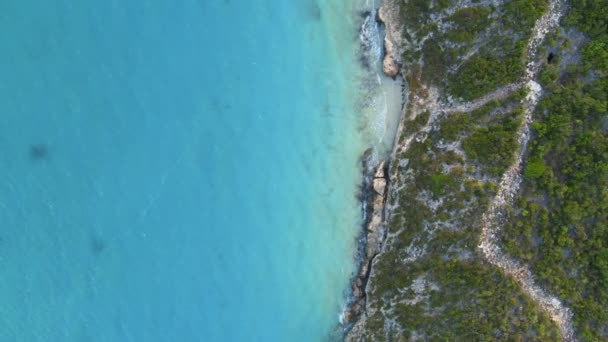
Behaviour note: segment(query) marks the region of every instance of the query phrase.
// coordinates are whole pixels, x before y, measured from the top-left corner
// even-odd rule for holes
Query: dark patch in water
[[[30,159],[35,161],[47,159],[49,154],[48,147],[44,144],[35,144],[30,146],[29,153]]]
[[[210,106],[211,110],[217,113],[223,113],[232,109],[232,104],[223,101],[218,98],[214,97],[210,99]]]
[[[381,22],[380,24],[376,19],[375,13],[371,11],[362,11],[358,13],[361,17],[361,22],[359,30],[359,35],[360,49],[358,55],[358,60],[361,66],[366,70],[370,71],[372,67],[377,61],[378,56],[375,55],[374,49],[378,43],[377,40],[381,38],[376,35],[383,26]]]
[[[99,255],[105,250],[106,246],[106,244],[104,240],[98,236],[92,236],[90,240],[90,246],[91,250],[94,255]]]
[[[371,68],[370,64],[366,55],[362,53],[360,53],[359,56],[359,62],[362,67],[367,70],[370,70]]]
[[[304,12],[309,19],[315,21],[320,21],[322,17],[322,13],[321,8],[318,4],[316,0],[302,0],[304,1],[302,4]]]

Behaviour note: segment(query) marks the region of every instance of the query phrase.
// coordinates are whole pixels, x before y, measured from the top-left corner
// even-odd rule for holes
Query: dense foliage
[[[497,123],[485,126],[475,128],[471,134],[462,141],[462,146],[468,158],[476,160],[476,164],[488,171],[491,175],[500,176],[513,161],[514,152],[517,147],[517,140],[515,134],[520,124],[520,109],[513,113],[511,117],[504,118]]]
[[[449,78],[448,89],[452,95],[467,100],[472,100],[500,86],[517,81],[523,75],[525,56],[526,42],[536,19],[546,10],[546,0],[514,0],[506,2],[500,9],[493,25],[494,29],[487,33],[485,49],[481,49],[481,53],[475,55],[469,59],[454,73]],[[476,21],[486,22],[482,18]]]
[[[377,257],[374,267],[375,276],[370,294],[384,310],[391,311],[391,316],[405,330],[399,331],[386,326],[385,318],[377,313],[368,318],[367,332],[380,340],[418,339],[435,340],[501,340],[507,338],[517,340],[557,340],[559,335],[555,326],[522,292],[512,279],[506,278],[500,270],[481,261],[477,254],[479,222],[497,188],[496,179],[488,165],[494,165],[492,154],[494,148],[510,160],[516,146],[514,142],[520,116],[519,106],[523,93],[518,92],[502,102],[494,101],[474,112],[445,115],[438,118],[438,125],[427,134],[415,133],[429,117],[427,112],[419,114],[418,118],[406,122],[411,128],[408,132],[416,137],[408,150],[396,156],[400,160],[408,160],[407,165],[393,164],[391,172],[398,174],[396,181],[405,185],[391,205],[406,204],[397,206],[391,217],[389,231],[393,237],[391,249]],[[458,143],[471,146],[471,152],[458,151]],[[498,167],[504,168],[509,161],[496,161]],[[491,140],[478,145],[474,140]]]
[[[512,222],[505,231],[505,239],[511,253],[532,263],[533,269],[548,289],[566,299],[575,311],[575,320],[582,336],[587,340],[597,339],[602,327],[607,329],[608,284],[608,138],[604,129],[606,121],[606,95],[608,91],[608,83],[606,78],[584,85],[579,81],[561,86],[543,99],[539,106],[538,121],[533,126],[536,137],[530,147],[530,157],[524,172],[527,181]]]
[[[568,25],[573,26],[582,32],[588,35],[590,39],[589,43],[585,46],[582,52],[582,56],[587,69],[592,69],[601,76],[607,76],[608,70],[608,1],[604,0],[583,0],[579,1],[572,1],[570,11],[565,21]]]
[[[478,6],[476,7],[468,7],[460,9],[448,18],[448,23],[452,25],[451,29],[446,34],[447,39],[457,43],[471,43],[476,35],[480,33],[487,28],[490,23],[489,16],[491,12],[487,7]]]
[[[536,276],[548,290],[560,296],[574,310],[574,319],[579,338],[586,341],[608,340],[608,109],[608,80],[606,76],[608,61],[606,21],[608,17],[608,1],[572,1],[572,10],[564,20],[587,35],[588,40],[581,49],[582,65],[558,68],[548,64],[544,71],[543,82],[548,93],[538,106],[533,127],[534,138],[531,143],[524,173],[525,181],[522,193],[510,215],[510,222],[505,229],[503,239],[509,252],[531,264]],[[554,41],[556,46],[565,46],[565,40]]]

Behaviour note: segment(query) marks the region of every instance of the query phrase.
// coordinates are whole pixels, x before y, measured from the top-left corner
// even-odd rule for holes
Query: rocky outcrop
[[[398,4],[394,1],[383,1],[382,6],[378,9],[377,20],[385,25],[384,50],[384,56],[382,66],[383,72],[388,76],[394,79],[399,75],[401,67],[401,49],[398,47],[402,46],[401,41],[401,29],[398,16]]]
[[[355,322],[363,313],[365,306],[366,295],[365,290],[371,269],[371,265],[374,258],[380,251],[385,229],[384,224],[384,212],[386,197],[388,177],[387,176],[387,163],[383,161],[378,164],[374,167],[369,166],[370,158],[367,154],[363,160],[363,167],[366,172],[363,183],[362,196],[364,214],[364,230],[361,242],[362,248],[359,255],[359,266],[358,271],[351,283],[352,295],[351,299],[343,315],[343,325],[348,326]]]

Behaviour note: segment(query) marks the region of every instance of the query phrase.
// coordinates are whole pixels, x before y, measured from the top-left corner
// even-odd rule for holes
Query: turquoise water
[[[326,339],[338,322],[353,265],[352,258],[361,215],[355,194],[360,178],[357,159],[370,140],[356,102],[360,72],[356,51],[359,20],[354,5],[308,0],[286,1],[187,0],[181,1],[66,1],[7,0],[0,3],[0,33],[3,46],[0,62],[0,341],[314,341]]]

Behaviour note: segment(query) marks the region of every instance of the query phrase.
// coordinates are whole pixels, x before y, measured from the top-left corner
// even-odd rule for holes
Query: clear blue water
[[[357,21],[353,5],[309,0],[285,1],[190,0],[178,1],[8,0],[0,2],[0,120],[0,341],[312,341],[326,339],[338,321],[353,264],[352,257],[361,214],[354,194],[359,180],[358,158],[366,144],[357,102]]]

